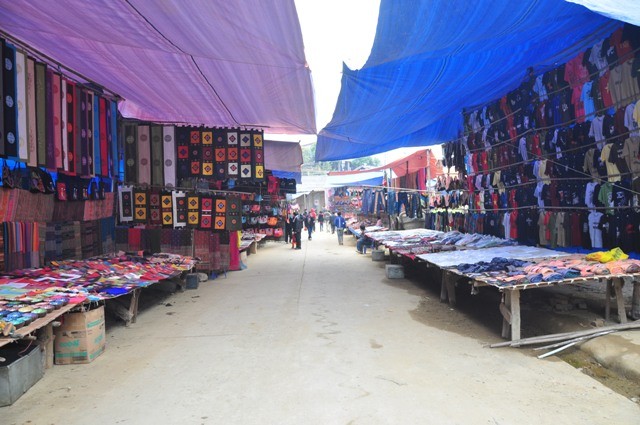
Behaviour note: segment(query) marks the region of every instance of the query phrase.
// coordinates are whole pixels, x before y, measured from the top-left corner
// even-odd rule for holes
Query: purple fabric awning
[[[304,53],[301,31],[293,0],[266,1],[262,0],[246,0],[239,2],[224,0],[129,0],[125,1],[71,0],[0,0],[0,29],[46,55],[117,93],[125,99],[118,106],[125,117],[154,121],[227,126],[262,127],[271,133],[312,134],[316,132],[312,84]]]

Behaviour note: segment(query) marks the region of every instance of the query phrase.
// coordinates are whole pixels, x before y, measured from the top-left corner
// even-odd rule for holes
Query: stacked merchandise
[[[266,201],[258,202],[243,202],[243,231],[252,234],[264,234],[267,238],[280,239],[284,234],[284,223],[286,214],[286,210],[281,202],[275,201],[270,202]]]
[[[329,209],[334,212],[340,212],[344,215],[353,215],[362,210],[362,198],[363,190],[359,188],[340,187],[330,190],[329,195]]]
[[[640,188],[640,131],[637,126],[640,116],[640,31],[638,27],[627,24],[566,63],[540,74],[530,69],[524,81],[518,88],[499,99],[479,109],[464,112],[465,136],[444,146],[445,166],[454,166],[464,176],[465,190],[469,195],[469,213],[465,215],[464,225],[465,231],[474,231],[514,239],[523,244],[568,247],[577,246],[589,249],[620,245],[627,251],[638,251],[637,237],[640,214],[636,210]]]

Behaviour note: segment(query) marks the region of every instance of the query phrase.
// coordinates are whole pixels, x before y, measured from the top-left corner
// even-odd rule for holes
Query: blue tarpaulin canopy
[[[620,13],[619,1],[599,1],[575,0],[595,9],[597,13],[577,4],[558,0],[504,0],[480,1],[458,0],[381,0],[377,31],[370,56],[362,70],[352,70],[344,66],[341,90],[332,121],[320,132],[316,149],[316,160],[335,160],[360,157],[404,147],[438,144],[456,138],[462,127],[462,109],[481,105],[501,97],[521,84],[529,66],[538,75],[567,61],[613,32],[623,23],[602,15],[617,16],[633,23],[634,6],[629,3],[629,14]]]

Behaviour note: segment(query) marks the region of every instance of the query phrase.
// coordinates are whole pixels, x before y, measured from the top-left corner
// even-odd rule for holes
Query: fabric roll
[[[239,163],[238,140],[238,133],[234,131],[228,131],[227,134],[227,172],[228,178],[232,178],[234,179],[239,177]]]
[[[27,146],[28,154],[27,165],[37,167],[37,139],[36,104],[35,70],[35,61],[31,58],[27,58],[27,83],[26,88],[27,96],[27,108],[26,106],[28,131],[27,138]]]
[[[61,86],[62,82],[61,74],[54,72],[52,75],[52,100],[53,122],[53,137],[54,169],[59,169],[63,168],[63,164],[62,135],[63,131],[62,118],[62,110],[63,102]]]
[[[118,194],[119,218],[121,223],[129,223],[133,221],[133,190],[132,186],[118,186]]]
[[[136,189],[133,191],[134,207],[134,221],[137,223],[146,224],[148,220],[148,198],[146,190],[140,189]]]
[[[174,228],[179,228],[186,227],[187,221],[187,206],[186,193],[181,191],[175,191],[172,193],[173,199],[173,210],[174,222],[173,224]]]
[[[91,174],[90,169],[90,165],[88,137],[89,124],[88,123],[88,94],[87,90],[81,90],[79,93],[79,99],[80,105],[79,109],[80,127],[80,174],[83,176],[88,176]]]
[[[200,225],[200,198],[197,194],[193,193],[188,195],[187,196],[187,206],[188,210],[187,223],[189,227],[196,228]]]
[[[108,160],[109,152],[109,137],[111,133],[109,129],[110,119],[110,111],[107,105],[107,100],[100,96],[99,103],[100,129],[100,150],[101,162],[100,175],[107,177],[109,176],[109,164]],[[140,135],[138,132],[138,146],[140,146]],[[142,157],[138,155],[138,160],[142,162]],[[149,136],[147,131],[146,137],[148,142]],[[138,174],[138,180],[140,180],[140,174]],[[147,156],[147,162],[149,159]],[[148,180],[150,183],[150,178]]]
[[[241,218],[242,204],[240,197],[234,197],[227,197],[226,222],[226,230],[231,231],[235,231],[242,230],[242,222]]]
[[[201,172],[201,139],[200,130],[196,129],[191,129],[190,134],[190,173],[191,177],[200,176]]]
[[[140,125],[137,132],[138,134],[137,142],[138,156],[138,183],[143,184],[151,184],[151,166],[150,162],[151,158],[150,147],[150,129],[148,125]]]
[[[175,130],[175,136],[177,151],[177,163],[176,176],[177,180],[189,178],[191,176],[190,171],[189,151],[190,127],[177,127]]]
[[[164,145],[163,149],[164,167],[163,169],[164,173],[164,185],[168,187],[175,187],[176,183],[176,162],[175,153],[176,155],[175,146],[175,127],[171,126],[163,126],[163,137]]]
[[[223,130],[219,130],[217,129],[213,131],[214,137],[214,177],[218,180],[225,180],[227,176],[226,145],[226,132]]]
[[[160,186],[164,186],[163,154],[163,127],[159,126],[152,126],[150,131],[151,133],[151,180],[153,185]]]
[[[0,151],[0,155],[13,158],[17,158],[18,138],[18,127],[16,87],[16,50],[14,46],[5,42],[3,46],[3,61],[2,65],[3,75],[2,79],[4,100],[3,110],[4,124],[4,140],[2,140],[2,147]]]
[[[18,123],[17,127],[18,147],[18,157],[21,162],[28,162],[28,115],[27,110],[28,106],[27,95],[27,58],[23,51],[16,51],[16,85],[17,89],[16,93],[17,101],[17,113]]]
[[[254,179],[257,181],[265,181],[264,164],[264,155],[263,136],[263,132],[252,132],[253,153],[254,175]]]
[[[93,121],[92,126],[93,160],[93,175],[101,175],[101,166],[102,162],[100,145],[101,141],[100,132],[100,125],[99,102],[99,96],[94,94],[93,93],[92,106],[92,113]]]
[[[226,220],[227,202],[226,198],[222,197],[216,197],[214,201],[215,205],[214,230],[217,231],[226,231]]]
[[[138,160],[136,143],[137,137],[137,124],[128,122],[123,124],[124,132],[125,172],[125,181],[129,183],[133,183],[137,182],[137,164]]]
[[[163,227],[168,227],[173,228],[173,197],[171,192],[163,192],[161,195],[161,205],[162,223]]]
[[[37,131],[36,135],[37,143],[37,166],[46,166],[46,81],[46,64],[35,62],[35,69],[36,107],[36,125]],[[71,96],[71,100],[73,103],[73,93]],[[71,120],[71,126],[75,122]]]
[[[200,228],[204,230],[211,230],[212,228],[213,198],[209,195],[201,195],[200,202],[201,215],[200,222]]]

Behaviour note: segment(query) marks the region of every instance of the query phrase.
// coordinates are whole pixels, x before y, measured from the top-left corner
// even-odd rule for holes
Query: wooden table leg
[[[610,319],[611,299],[612,283],[611,279],[607,279],[606,289],[605,300],[605,321],[611,320]]]
[[[624,282],[622,278],[617,278],[614,283],[614,286],[616,297],[617,308],[619,320],[620,323],[627,323],[627,319],[624,298],[623,294],[622,289]]]
[[[640,319],[640,281],[633,281],[634,288],[633,289],[631,316],[634,320]]]
[[[510,291],[505,291],[502,296],[502,300],[500,306],[500,310],[503,316],[502,337],[506,339],[510,338],[511,325],[512,321],[511,314],[511,298]]]
[[[450,307],[455,307],[456,303],[455,284],[457,279],[452,274],[448,273],[448,277],[446,281],[446,286],[449,303]]]
[[[440,301],[443,302],[447,302],[448,299],[447,294],[447,292],[446,273],[444,269],[440,269],[441,279],[441,288]]]
[[[520,290],[513,290],[508,292],[512,293],[511,294],[511,340],[519,340],[521,337],[521,327],[520,304]]]
[[[132,297],[130,303],[129,311],[132,323],[136,323],[137,319],[138,307],[139,302],[140,288],[136,288],[132,293]]]

